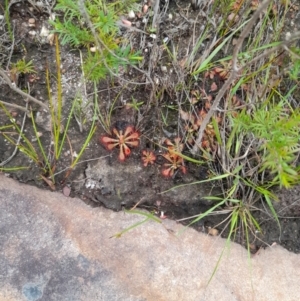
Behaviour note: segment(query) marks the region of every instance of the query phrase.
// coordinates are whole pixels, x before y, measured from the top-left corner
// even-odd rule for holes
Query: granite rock
[[[176,234],[184,227],[170,220],[164,220],[160,223],[149,221],[117,238],[111,236],[146,218],[140,215],[112,211],[99,207],[93,209],[78,199],[65,197],[60,193],[40,190],[31,186],[20,184],[0,174],[0,301],[74,300],[141,301],[180,301],[209,301],[218,300],[242,301],[263,300],[300,301],[299,281],[300,277],[300,256],[289,252],[277,245],[261,251],[249,259],[247,251],[239,245],[231,243],[230,248],[225,250],[217,269],[209,284],[209,280],[225,247],[226,241],[218,237],[207,236],[192,229],[188,229],[179,235]]]

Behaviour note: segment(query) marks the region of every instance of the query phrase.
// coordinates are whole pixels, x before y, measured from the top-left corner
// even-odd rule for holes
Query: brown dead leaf
[[[206,112],[203,108],[198,112],[198,116],[201,117],[202,117],[202,120],[206,115],[207,113]]]
[[[209,140],[203,140],[201,144],[201,146],[205,149],[207,149],[209,146],[210,145]]]
[[[126,19],[122,19],[122,22],[125,26],[130,27],[132,26],[132,22]]]
[[[241,101],[239,97],[237,95],[233,95],[232,98],[232,103],[233,107],[237,107],[241,105]]]
[[[211,102],[213,98],[214,97],[210,94],[208,95],[207,96],[207,101]]]
[[[41,177],[54,192],[56,190],[55,186],[53,182],[42,175],[41,176]]]
[[[191,113],[183,111],[184,110],[179,110],[180,116],[182,120],[192,122],[190,123],[194,123],[195,118]]]
[[[179,61],[179,65],[183,70],[185,68],[188,57],[185,57]]]
[[[206,101],[205,104],[205,109],[208,111],[211,107],[211,103],[208,101]]]
[[[206,78],[210,77],[208,78],[213,79],[216,73],[214,69],[213,70],[207,71],[204,76]]]

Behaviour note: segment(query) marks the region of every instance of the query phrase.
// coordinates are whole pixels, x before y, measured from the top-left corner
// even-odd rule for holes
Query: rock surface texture
[[[249,260],[246,250],[232,242],[230,249],[226,249],[211,282],[207,285],[225,245],[225,240],[215,237],[210,237],[190,229],[179,235],[175,234],[183,228],[171,220],[163,220],[161,224],[152,221],[145,223],[117,238],[109,238],[144,218],[140,216],[121,212],[116,213],[102,208],[91,208],[78,199],[64,197],[62,194],[39,190],[34,187],[22,185],[0,174],[0,244],[1,248],[0,267],[0,301],[34,301],[38,300],[53,301],[78,300],[98,301],[102,300],[109,301],[161,301],[210,301],[214,300],[247,301],[300,301],[300,256],[290,253],[278,245],[261,251]]]

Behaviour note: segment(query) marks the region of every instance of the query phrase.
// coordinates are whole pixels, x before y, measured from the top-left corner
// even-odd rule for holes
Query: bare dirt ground
[[[70,165],[79,152],[88,133],[92,111],[94,88],[92,84],[83,82],[82,77],[80,52],[67,46],[60,46],[64,110],[64,121],[66,121],[72,103],[79,93],[86,96],[84,110],[87,121],[81,123],[72,118],[68,133],[68,141],[63,148],[62,156],[55,164],[55,183],[46,182],[47,174],[41,174],[42,159],[39,165],[19,150],[5,168],[22,167],[14,171],[7,171],[9,176],[25,183],[47,189],[54,189],[72,197],[78,196],[91,206],[104,206],[113,210],[136,208],[144,208],[162,218],[182,219],[202,213],[212,207],[212,201],[207,201],[202,197],[221,194],[220,188],[209,184],[200,184],[184,186],[175,190],[168,190],[176,185],[187,184],[207,179],[209,172],[207,165],[195,164],[187,161],[185,165],[186,173],[179,169],[170,179],[162,176],[164,162],[163,151],[160,146],[166,138],[172,141],[180,134],[178,111],[174,110],[175,105],[182,96],[181,83],[190,79],[175,69],[161,42],[153,40],[141,41],[136,32],[123,30],[123,34],[143,48],[144,60],[140,67],[146,70],[151,68],[157,90],[153,92],[153,87],[150,83],[138,86],[124,82],[118,78],[102,81],[97,88],[99,111],[106,113],[113,104],[110,123],[122,127],[132,123],[141,134],[139,146],[133,149],[129,158],[124,163],[118,160],[118,151],[108,152],[100,142],[100,138],[106,134],[101,124],[97,122],[97,130],[75,168],[70,170]],[[9,65],[8,58],[12,63],[23,58],[33,62],[35,73],[22,75],[14,81],[20,89],[30,89],[30,94],[45,104],[48,100],[46,73],[46,67],[53,78],[51,86],[53,99],[58,92],[55,84],[56,68],[55,62],[56,58],[55,46],[48,43],[47,36],[51,28],[48,23],[49,12],[33,7],[32,2],[20,1],[10,6],[10,17],[14,32],[14,44],[10,58],[10,54],[3,55],[3,68]],[[300,253],[300,206],[298,197],[300,188],[296,187],[293,191],[281,191],[279,197],[285,201],[275,206],[280,219],[281,230],[263,204],[259,204],[254,216],[261,223],[262,231],[253,241],[252,246],[254,252],[267,244],[278,243],[296,253]],[[159,28],[159,36],[170,39],[173,46],[178,49],[177,64],[186,58],[187,48],[190,47],[192,34],[195,29],[192,20],[198,20],[197,27],[202,22],[207,22],[205,15],[193,10],[187,1],[170,2],[168,14],[173,17],[163,21]],[[31,104],[40,140],[50,156],[53,150],[51,144],[51,128],[49,114],[35,104]],[[226,218],[225,214],[208,216],[193,225],[199,231],[208,232],[214,227],[225,237],[229,232],[221,223]],[[39,149],[30,117],[20,110],[11,108],[11,113],[20,127],[24,124],[24,133],[35,149]],[[24,99],[13,91],[1,80],[0,100],[24,107]],[[5,161],[13,153],[15,146],[6,139],[4,135],[0,135],[0,163]],[[151,149],[158,158],[155,164],[144,167],[142,160],[142,150]],[[139,82],[143,80],[143,75],[132,69],[120,75],[130,81]],[[193,82],[193,88],[211,86],[211,82],[204,78],[202,82]],[[8,116],[0,109],[0,126],[9,124]],[[236,240],[244,245],[245,241],[242,228],[236,234]],[[300,29],[299,14],[294,17],[294,22]],[[4,0],[0,6],[0,14],[4,16]],[[34,19],[34,26],[28,26],[31,19]],[[2,21],[1,29],[4,35],[4,22]],[[138,107],[132,106],[134,102],[139,103]],[[204,48],[209,41],[204,41]],[[217,84],[222,84],[221,79]]]

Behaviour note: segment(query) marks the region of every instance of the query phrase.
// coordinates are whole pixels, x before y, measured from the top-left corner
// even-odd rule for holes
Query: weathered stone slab
[[[88,163],[88,167],[85,171],[86,181],[79,181],[75,190],[80,191],[81,188],[89,190],[89,195],[107,208],[119,211],[123,206],[132,207],[138,202],[141,204],[145,203],[154,204],[157,199],[163,204],[165,203],[178,205],[184,203],[192,204],[195,203],[210,203],[202,198],[212,194],[216,195],[221,192],[218,188],[212,188],[211,183],[200,183],[194,184],[200,179],[188,172],[180,181],[180,185],[194,183],[178,189],[170,190],[174,186],[174,182],[163,178],[160,170],[158,166],[143,169],[142,164],[138,165],[136,160],[129,160],[122,164],[118,164],[117,169],[115,165],[110,162],[111,158],[103,157],[94,162]]]
[[[269,301],[300,301],[300,256],[293,254],[278,246],[261,251],[250,260],[246,251],[239,245],[232,243],[229,250],[225,251],[216,273],[207,287],[207,283],[213,271],[225,244],[225,240],[208,236],[189,229],[177,237],[176,233],[183,227],[170,220],[163,220],[162,224],[152,222],[148,222],[116,239],[111,236],[143,219],[141,216],[120,212],[116,213],[103,208],[91,208],[78,199],[68,198],[59,193],[39,190],[34,187],[22,185],[0,174],[0,301],[35,301],[82,300],[133,301],[137,300],[158,301],[190,301],[234,300],[245,301],[260,300]]]

